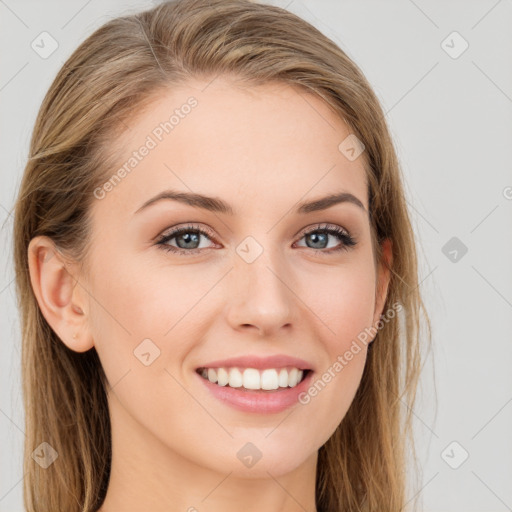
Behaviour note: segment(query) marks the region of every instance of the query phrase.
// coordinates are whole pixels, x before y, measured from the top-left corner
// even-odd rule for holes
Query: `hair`
[[[391,276],[383,312],[398,304],[402,312],[385,322],[371,345],[359,388],[343,420],[318,452],[315,499],[319,512],[400,511],[406,504],[408,453],[417,465],[411,417],[422,367],[422,313],[428,330],[427,343],[431,340],[430,321],[420,294],[414,233],[407,208],[399,164],[382,108],[361,70],[335,43],[306,21],[279,7],[243,0],[185,0],[164,3],[143,12],[113,18],[95,31],[70,56],[59,71],[41,104],[31,139],[29,154],[15,205],[14,252],[18,306],[21,313],[23,403],[25,408],[24,501],[27,512],[55,510],[95,512],[105,499],[111,468],[111,432],[107,396],[107,381],[95,348],[79,354],[65,346],[43,317],[32,288],[28,268],[28,245],[33,236],[49,236],[60,254],[86,268],[91,248],[91,207],[95,198],[93,191],[110,177],[116,159],[111,144],[148,104],[164,92],[193,80],[226,76],[250,87],[270,83],[286,84],[321,98],[364,144],[363,158],[368,187],[372,240],[375,262],[382,262],[381,241],[392,240]],[[45,440],[61,455],[46,469],[41,468],[29,455]]]

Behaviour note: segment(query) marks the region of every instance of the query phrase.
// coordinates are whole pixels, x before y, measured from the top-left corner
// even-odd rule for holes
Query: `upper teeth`
[[[273,390],[282,387],[294,387],[301,382],[303,375],[303,370],[294,367],[277,369],[266,369],[261,371],[253,368],[240,369],[235,367],[229,368],[202,368],[201,375],[212,383],[216,383],[221,386],[229,385],[231,387],[243,387],[247,389],[256,390],[260,389],[267,390]]]

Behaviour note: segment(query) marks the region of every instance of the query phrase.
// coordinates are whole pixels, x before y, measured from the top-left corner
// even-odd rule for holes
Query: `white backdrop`
[[[429,361],[422,377],[422,393],[413,417],[424,482],[420,491],[424,512],[483,512],[512,510],[512,206],[512,1],[503,0],[457,1],[437,0],[337,1],[288,0],[271,2],[302,16],[334,40],[362,68],[384,106],[402,165],[409,205],[420,244],[422,291],[433,322],[434,357]],[[31,131],[42,98],[62,63],[88,34],[112,17],[154,6],[152,1],[88,0],[56,1],[0,0],[0,42],[2,54],[0,81],[0,155],[0,217],[2,241],[0,287],[0,512],[22,512],[22,448],[24,439],[20,379],[20,340],[12,261],[12,209],[26,158]]]

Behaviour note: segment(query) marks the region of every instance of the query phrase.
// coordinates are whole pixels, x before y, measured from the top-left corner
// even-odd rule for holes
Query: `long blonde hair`
[[[403,314],[390,319],[380,329],[369,353],[359,389],[344,419],[329,440],[319,449],[316,486],[316,506],[321,512],[399,511],[406,505],[406,457],[410,446],[416,463],[411,419],[422,363],[420,340],[423,313],[430,343],[430,322],[419,292],[417,254],[397,158],[381,106],[361,71],[339,47],[306,21],[283,9],[246,0],[186,0],[164,3],[150,10],[110,20],[83,42],[62,66],[44,99],[35,124],[28,158],[15,207],[14,252],[18,306],[21,313],[23,398],[25,410],[24,499],[27,512],[67,511],[93,512],[99,508],[105,496],[110,472],[111,436],[105,377],[95,348],[81,354],[68,349],[49,326],[39,308],[29,280],[27,249],[31,238],[42,234],[50,237],[61,252],[86,266],[90,247],[90,210],[95,190],[112,172],[113,158],[108,146],[129,120],[157,93],[193,78],[211,78],[221,75],[235,76],[249,86],[275,81],[297,86],[322,98],[364,144],[375,259],[381,261],[380,241],[388,237],[392,242],[392,270],[384,311],[399,302]],[[45,470],[35,463],[30,454],[41,442],[47,442],[61,455]]]

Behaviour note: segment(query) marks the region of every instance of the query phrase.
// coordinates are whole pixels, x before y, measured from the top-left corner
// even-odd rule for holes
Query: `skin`
[[[194,370],[212,360],[247,355],[291,354],[311,362],[319,378],[365,329],[377,324],[382,312],[390,275],[384,266],[375,267],[371,243],[364,155],[351,162],[337,148],[351,131],[319,98],[285,84],[243,88],[221,77],[210,82],[194,82],[161,94],[113,145],[123,164],[161,121],[193,95],[199,104],[106,196],[93,205],[93,246],[90,275],[80,274],[78,265],[63,259],[46,236],[32,239],[29,249],[31,281],[43,315],[64,343],[78,353],[96,347],[111,388],[108,393],[113,439],[112,473],[102,512],[146,510],[232,512],[315,510],[315,480],[318,449],[328,440],[345,415],[360,383],[367,353],[366,346],[306,405],[298,404],[278,414],[257,414],[238,411],[212,397]],[[168,188],[218,197],[231,204],[237,215],[215,213],[165,199],[134,215],[145,201]],[[210,228],[214,237],[200,237],[199,253],[180,256],[155,245],[155,237],[190,222],[197,228]],[[298,202],[320,198],[338,191],[350,192],[362,201],[365,210],[347,201],[322,211],[299,215],[292,212]],[[333,234],[322,245],[303,233],[326,223],[346,229],[358,244],[330,254],[326,251],[343,243]],[[249,265],[235,249],[249,235],[264,249],[261,255]],[[134,354],[134,350],[147,337],[160,349],[160,355],[147,367]],[[260,460],[249,469],[235,455],[249,441],[263,454]],[[383,244],[385,259],[391,264],[390,243]],[[177,237],[167,243],[177,248]]]

